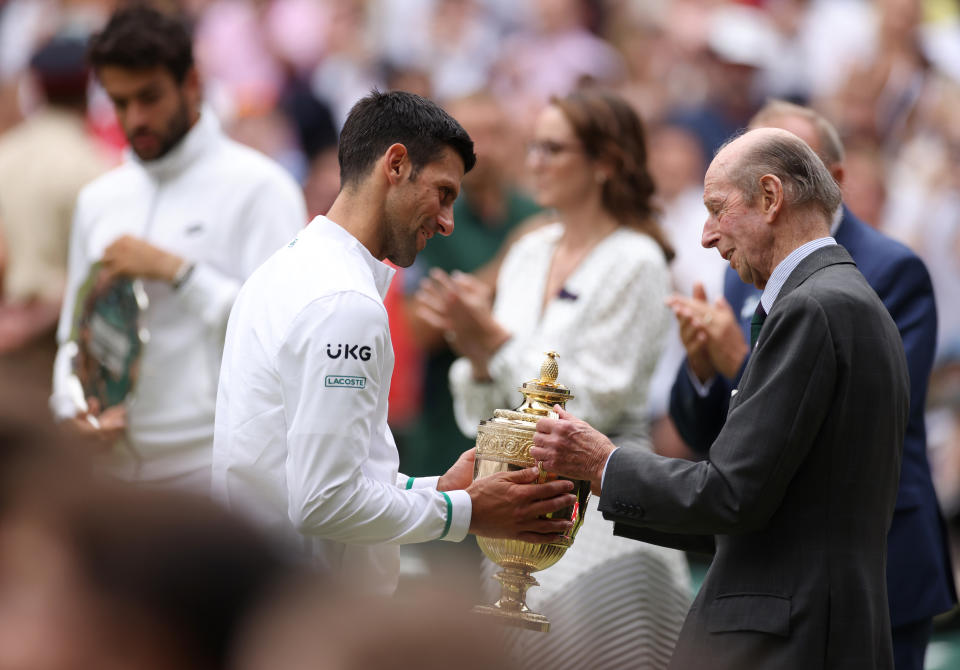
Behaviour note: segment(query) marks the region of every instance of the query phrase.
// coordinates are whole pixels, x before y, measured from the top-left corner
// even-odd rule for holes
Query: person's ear
[[[408,151],[404,145],[400,143],[395,143],[387,149],[384,155],[383,162],[383,169],[388,183],[395,185],[400,183],[408,178],[412,168]]]
[[[842,187],[845,174],[845,171],[842,165],[840,163],[830,166],[829,170],[835,181]]]
[[[594,164],[594,174],[595,180],[598,184],[603,185],[609,180],[614,172],[613,166],[609,164],[609,161],[596,161]]]
[[[760,200],[761,210],[767,220],[772,221],[778,216],[783,206],[784,200],[784,193],[782,181],[776,176],[771,174],[767,174],[760,178]]]

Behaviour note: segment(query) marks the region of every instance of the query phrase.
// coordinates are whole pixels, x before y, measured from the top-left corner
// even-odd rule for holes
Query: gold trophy
[[[548,618],[529,609],[525,602],[527,589],[538,584],[530,573],[553,566],[564,554],[581,526],[589,497],[590,481],[574,480],[575,505],[547,515],[551,518],[563,518],[573,521],[573,526],[558,543],[536,544],[517,540],[477,537],[478,544],[488,558],[504,569],[494,577],[501,583],[501,598],[492,605],[475,606],[474,612],[497,617],[502,623],[547,633],[550,626]],[[530,454],[537,421],[544,416],[556,416],[553,405],[563,406],[573,396],[568,388],[556,382],[558,375],[557,352],[547,352],[547,358],[541,366],[539,378],[524,383],[519,389],[526,399],[516,410],[496,409],[492,418],[480,422],[476,444],[474,480],[499,472],[523,469],[537,464]],[[559,477],[541,470],[539,484]]]

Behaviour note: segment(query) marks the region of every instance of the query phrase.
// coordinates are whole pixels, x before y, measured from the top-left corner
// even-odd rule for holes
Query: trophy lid
[[[553,411],[553,405],[558,404],[564,406],[567,401],[574,397],[569,389],[556,381],[559,373],[558,362],[559,354],[554,351],[548,351],[540,369],[540,376],[523,384],[518,390],[525,396],[525,402],[514,411],[540,416],[544,416]]]

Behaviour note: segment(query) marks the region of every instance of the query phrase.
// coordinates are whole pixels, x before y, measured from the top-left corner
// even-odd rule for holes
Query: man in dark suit
[[[923,262],[907,248],[864,224],[844,207],[835,214],[832,235],[849,252],[869,284],[873,287],[896,323],[904,345],[910,376],[910,413],[905,435],[898,496],[888,540],[887,584],[896,670],[921,670],[934,616],[951,608],[957,602],[944,524],[936,498],[927,458],[924,413],[928,381],[935,351],[937,319],[931,282]],[[737,387],[749,356],[746,341],[750,332],[750,321],[761,292],[742,281],[729,269],[725,278],[724,299],[708,304],[701,293],[693,299],[676,298],[672,301],[690,355],[678,371],[671,395],[670,412],[679,432],[690,447],[701,454],[706,453],[725,421],[731,390]],[[839,184],[843,181],[843,148],[831,123],[811,109],[775,100],[767,104],[752,120],[751,127],[777,127],[787,129],[804,139],[824,162]]]
[[[715,247],[743,279],[764,290],[754,324],[755,348],[731,403],[727,420],[705,460],[697,462],[666,458],[638,449],[614,448],[608,439],[557,406],[559,418],[540,419],[531,453],[547,471],[591,481],[601,493],[599,509],[616,523],[615,533],[680,548],[715,548],[715,558],[681,632],[670,667],[733,669],[893,668],[885,580],[886,536],[896,497],[903,434],[908,416],[909,386],[904,352],[895,324],[846,251],[829,236],[830,217],[840,205],[840,190],[823,163],[795,134],[766,127],[746,133],[721,149],[706,173],[704,201],[709,213],[701,240],[705,247]]]

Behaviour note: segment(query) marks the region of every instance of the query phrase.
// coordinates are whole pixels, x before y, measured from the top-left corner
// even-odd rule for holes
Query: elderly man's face
[[[764,288],[769,277],[772,252],[772,240],[770,227],[765,224],[760,208],[760,203],[748,203],[743,194],[730,180],[728,170],[732,162],[725,154],[732,146],[720,152],[711,164],[705,176],[704,203],[708,212],[702,235],[702,245],[706,248],[715,247],[724,259],[728,261],[743,282]]]

